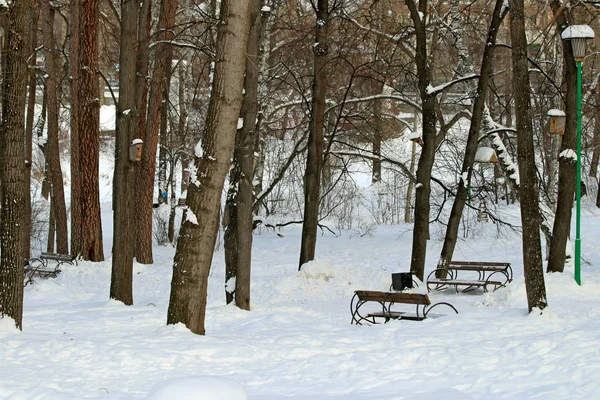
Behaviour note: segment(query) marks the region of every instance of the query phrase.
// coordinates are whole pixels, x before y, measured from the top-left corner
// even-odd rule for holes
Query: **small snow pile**
[[[18,332],[18,330],[16,327],[15,322],[12,318],[6,317],[2,317],[4,318],[0,318],[0,333]]]
[[[234,381],[228,379],[206,376],[192,376],[194,377],[177,378],[168,380],[160,383],[155,386],[147,398],[147,400],[196,400],[200,399],[205,400],[247,400],[247,395],[246,391],[241,385]]]
[[[340,267],[333,266],[330,262],[324,261],[313,260],[303,265],[300,272],[297,274],[301,277],[304,277],[308,279],[321,279],[325,281],[328,281],[336,276],[343,276],[344,273]]]

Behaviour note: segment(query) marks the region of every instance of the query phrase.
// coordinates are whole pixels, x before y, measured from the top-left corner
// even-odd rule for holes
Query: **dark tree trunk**
[[[193,177],[188,189],[187,203],[189,208],[186,220],[182,226],[174,261],[167,324],[184,323],[193,333],[205,334],[204,322],[205,318],[208,277],[212,260],[218,227],[221,194],[235,144],[235,132],[241,106],[247,42],[250,22],[249,11],[250,0],[221,0],[220,21],[217,28],[217,43],[214,79],[209,107],[202,140],[202,155],[195,160],[197,174]]]
[[[158,196],[157,200],[158,204],[168,204],[168,187],[167,172],[169,161],[168,148],[171,141],[168,126],[168,107],[170,87],[170,80],[171,74],[169,69],[167,80],[163,94],[163,106],[161,109],[161,114],[159,132],[159,147],[158,151],[159,155],[159,161],[157,174],[158,176]]]
[[[547,300],[545,288],[540,237],[540,220],[538,200],[538,188],[533,141],[533,133],[531,115],[530,89],[524,16],[524,5],[523,0],[510,0],[510,24],[512,47],[513,85],[516,115],[517,139],[517,153],[519,165],[519,175],[526,178],[521,181],[520,190],[523,256],[524,273],[528,304],[528,308],[530,312],[535,308],[542,310],[547,306]]]
[[[137,138],[144,138],[146,132],[147,102],[148,90],[149,58],[149,43],[152,21],[152,0],[142,0],[139,17],[138,32],[138,48],[136,66],[137,70],[136,83],[136,108],[138,111]],[[134,239],[134,256],[139,258],[141,240]],[[137,220],[141,214],[138,206],[135,211],[135,227],[138,228]],[[138,186],[136,181],[136,191]],[[138,178],[139,170],[136,175]]]
[[[79,126],[80,122],[79,113],[79,94],[78,90],[79,82],[79,52],[80,32],[81,34],[79,19],[80,0],[71,0],[70,6],[71,12],[70,50],[69,59],[70,88],[71,98],[70,100],[71,116],[70,150],[71,194],[71,208],[70,212],[71,222],[71,254],[76,255],[81,255],[81,216],[80,193],[81,180],[80,173],[80,156],[79,151],[80,135]]]
[[[484,45],[484,49],[480,75],[474,98],[473,109],[462,168],[462,177],[466,173],[466,182],[463,178],[459,182],[448,223],[442,251],[437,267],[442,268],[446,267],[451,261],[457,240],[457,236],[463,211],[468,198],[468,188],[471,181],[475,156],[477,150],[479,134],[481,128],[487,93],[488,86],[491,79],[492,68],[494,63],[494,52],[497,34],[505,14],[503,14],[503,0],[497,0],[488,31],[487,39]]]
[[[592,142],[592,158],[590,163],[590,167],[589,176],[596,178],[600,159],[600,114],[596,113],[594,117],[594,130]],[[600,99],[600,94],[596,98],[596,103],[598,103]]]
[[[372,163],[372,183],[376,183],[381,181],[381,147],[383,130],[382,111],[382,100],[374,100],[373,105],[374,125],[374,129],[372,143],[373,160]],[[378,92],[381,93],[383,84]]]
[[[59,73],[56,64],[56,53],[54,35],[54,23],[55,11],[51,8],[50,0],[40,0],[42,21],[43,43],[45,49],[46,81],[48,121],[46,152],[48,162],[52,201],[52,208],[56,226],[56,251],[61,254],[68,254],[69,250],[66,206],[65,201],[63,176],[60,161],[60,154],[58,137],[59,129],[59,108],[57,78]]]
[[[325,103],[327,80],[326,64],[328,55],[329,10],[329,0],[318,0],[316,12],[315,35],[315,42],[313,46],[313,75],[311,116],[309,126],[309,134],[307,146],[307,159],[304,183],[304,211],[299,266],[299,271],[302,265],[314,259],[316,246],[320,195],[320,182],[323,159],[323,134],[325,114]]]
[[[427,14],[427,0],[419,0],[418,7],[413,0],[406,0],[415,29],[416,39],[416,64],[419,90],[422,104],[422,137],[423,143],[417,169],[416,178],[417,182],[416,187],[413,236],[410,271],[419,279],[423,281],[425,265],[427,241],[429,237],[430,195],[431,190],[430,181],[435,154],[436,144],[436,130],[435,97],[426,91],[431,81],[431,72],[427,52],[427,34],[422,15]]]
[[[564,157],[559,157],[559,169],[557,202],[548,258],[547,272],[563,272],[566,256],[566,247],[570,229],[573,203],[576,186],[576,163],[572,158]],[[562,39],[564,77],[566,85],[566,110],[565,130],[562,140],[560,152],[569,149],[576,151],[577,141],[577,71],[570,42]],[[561,2],[552,1],[551,6],[556,16],[556,26],[560,31],[568,25]]]
[[[129,148],[137,133],[136,82],[138,3],[137,0],[121,0],[121,25],[119,71],[119,100],[117,108],[117,125],[115,175],[113,191],[119,195],[114,197],[113,212],[113,219],[114,223],[112,269],[110,291],[110,298],[120,301],[127,305],[133,305],[133,246],[135,234],[133,217],[136,205],[134,196],[135,178],[135,161],[129,160]]]
[[[30,182],[31,177],[32,157],[32,144],[34,123],[36,92],[36,70],[32,67],[36,67],[36,57],[31,57],[29,61],[29,83],[28,90],[25,138],[25,156],[27,171],[27,178]],[[29,189],[25,191],[24,209],[24,240],[23,247],[24,257],[28,260],[31,256],[31,241],[32,219],[31,191]],[[33,2],[33,6],[31,9],[31,42],[30,51],[32,55],[37,44],[37,32],[39,17],[38,2]]]
[[[12,318],[17,328],[22,330],[23,298],[23,267],[25,260],[23,249],[24,233],[23,225],[24,211],[23,203],[26,198],[25,191],[29,190],[28,186],[27,171],[24,160],[25,132],[25,113],[28,72],[27,68],[30,48],[30,35],[31,31],[30,18],[31,0],[20,0],[12,3],[8,10],[6,35],[3,48],[2,124],[3,134],[0,138],[0,151],[2,162],[1,174],[2,186],[2,203],[0,223],[1,238],[0,251],[2,255],[0,263],[0,316]]]
[[[50,205],[49,210],[48,231],[46,251],[49,252],[54,252],[55,246],[54,248],[55,243],[56,225],[55,213],[54,208],[54,202],[52,198],[50,198],[49,203]]]
[[[81,30],[79,48],[78,104],[77,102],[79,121],[79,156],[81,228],[81,255],[83,259],[97,262],[104,261],[100,202],[99,195],[99,82],[97,73],[98,51],[98,0],[89,0],[80,3],[79,20]]]
[[[253,189],[252,184],[254,157],[254,146],[256,134],[256,120],[258,112],[259,55],[262,30],[265,24],[261,23],[261,0],[251,0],[250,11],[250,20],[251,26],[249,34],[247,50],[244,87],[244,96],[240,116],[243,121],[243,127],[237,131],[233,161],[233,167],[230,173],[230,186],[227,198],[226,207],[229,217],[228,224],[224,235],[225,245],[226,276],[225,287],[227,304],[231,302],[235,296],[236,307],[250,311],[250,286],[251,264]]]
[[[136,221],[137,225],[136,238],[137,242],[136,251],[136,260],[143,264],[153,264],[152,246],[153,198],[158,140],[162,106],[163,94],[168,83],[167,78],[170,74],[172,55],[172,46],[165,42],[155,45],[156,57],[149,96],[150,102],[148,106],[146,131],[144,137],[144,149],[140,166],[137,172],[136,189],[138,205],[136,209],[137,216]],[[159,23],[159,33],[156,40],[165,41],[173,40],[173,28],[177,6],[177,0],[161,0]]]

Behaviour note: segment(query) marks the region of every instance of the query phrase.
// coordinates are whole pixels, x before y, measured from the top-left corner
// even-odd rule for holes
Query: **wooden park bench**
[[[488,292],[490,287],[493,287],[493,291],[505,286],[513,280],[513,274],[511,264],[503,262],[456,261],[451,261],[447,267],[443,268],[437,268],[429,274],[426,281],[429,292],[433,287],[436,290],[442,290],[453,285],[458,293],[458,286],[464,287],[463,292],[471,291],[479,287],[483,289],[484,292]],[[463,273],[468,272],[477,273],[477,277],[473,276],[459,277],[459,272]]]
[[[24,287],[33,282],[33,278],[38,277],[43,279],[48,278],[56,278],[61,271],[60,266],[65,263],[72,265],[77,265],[76,257],[75,256],[46,252],[42,252],[39,257],[32,258],[26,261],[24,266],[25,280]],[[55,262],[57,264],[50,265],[51,262]]]
[[[441,315],[431,315],[430,312],[435,307],[444,305],[450,307],[457,315],[458,313],[455,307],[448,303],[442,302],[432,304],[427,294],[415,293],[389,292],[385,292],[365,290],[356,291],[351,301],[351,311],[352,317],[351,324],[356,324],[361,325],[365,322],[371,324],[376,324],[382,318],[386,323],[391,319],[395,319],[419,321],[423,320],[429,317],[436,317]],[[400,310],[396,306],[402,304],[414,305],[416,308],[416,312],[412,313]],[[364,305],[370,303],[379,305],[374,309],[371,307],[367,312],[362,309]]]

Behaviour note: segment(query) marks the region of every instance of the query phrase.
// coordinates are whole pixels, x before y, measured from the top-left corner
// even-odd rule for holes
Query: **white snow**
[[[200,399],[205,400],[247,400],[247,395],[245,390],[239,383],[227,379],[208,376],[193,376],[191,377],[179,378],[171,379],[156,385],[146,399],[149,400],[196,400]]]
[[[139,144],[143,144],[143,140],[139,138],[137,138],[133,140],[132,143],[134,145]]]
[[[235,291],[236,281],[236,277],[232,277],[227,280],[225,284],[225,289],[227,293],[234,293]]]
[[[565,117],[566,115],[564,111],[557,109],[551,109],[547,112],[547,116],[556,117]]]
[[[271,10],[271,8],[270,7],[265,5],[266,6],[262,6],[261,11],[261,12],[265,13],[269,13]]]
[[[565,149],[559,154],[559,158],[562,158],[571,159],[576,162],[577,160],[577,153],[572,149]]]
[[[421,135],[420,133],[416,131],[411,131],[407,136],[408,139],[411,140],[415,140],[421,137]]]
[[[242,129],[244,125],[244,120],[243,118],[239,118],[237,124],[237,130]]]
[[[202,158],[203,156],[202,140],[199,140],[195,146],[194,151],[195,157],[198,158]]]
[[[196,216],[191,209],[188,208],[187,212],[186,213],[186,220],[195,225],[198,225],[198,221]]]
[[[565,28],[561,34],[561,38],[564,39],[587,38],[594,38],[595,36],[593,29],[587,25],[572,25]]]
[[[411,225],[379,226],[372,236],[361,237],[344,232],[340,236],[319,235],[316,260],[297,271],[301,227],[286,227],[282,238],[269,229],[254,236],[253,252],[251,312],[225,305],[223,251],[216,252],[209,280],[205,337],[192,334],[182,325],[166,326],[174,248],[155,247],[154,265],[134,264],[134,305],[128,307],[108,299],[111,259],[101,263],[82,262],[77,266],[66,265],[57,279],[41,280],[25,288],[24,332],[15,331],[10,320],[0,320],[0,399],[188,399],[246,399],[276,400],[295,399],[341,400],[422,399],[595,399],[600,391],[600,368],[595,349],[600,348],[600,249],[593,240],[600,234],[600,213],[592,206],[583,209],[582,286],[575,284],[570,266],[561,274],[545,274],[549,307],[543,314],[527,314],[520,236],[515,233],[498,234],[495,224],[481,224],[479,234],[457,242],[456,258],[512,262],[516,279],[507,287],[486,295],[479,291],[456,294],[452,290],[428,293],[433,302],[446,301],[456,306],[461,314],[418,322],[397,321],[375,326],[350,326],[349,302],[355,289],[388,290],[392,272],[407,272],[410,266]],[[105,255],[110,256],[112,221],[109,206],[103,208]],[[442,244],[438,240],[429,241],[426,274],[434,269]],[[517,208],[503,208],[504,217],[519,221]],[[421,283],[415,292],[427,292]]]
[[[495,151],[493,148],[487,147],[481,147],[477,149],[475,157],[475,162],[485,163],[490,162],[497,158],[496,157]]]

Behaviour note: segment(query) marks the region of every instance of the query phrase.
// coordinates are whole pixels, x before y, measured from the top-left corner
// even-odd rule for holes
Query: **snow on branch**
[[[479,78],[479,74],[471,74],[465,76],[443,84],[439,85],[433,88],[430,83],[426,89],[426,93],[429,95],[436,95],[446,89],[459,83],[467,81],[472,79]]]
[[[414,108],[417,112],[421,112],[421,107],[417,103],[406,97],[400,95],[388,94],[379,94],[375,95],[363,97],[347,99],[343,102],[338,103],[334,103],[325,111],[329,111],[332,109],[344,105],[348,104],[364,102],[381,99],[397,100],[406,104]]]

